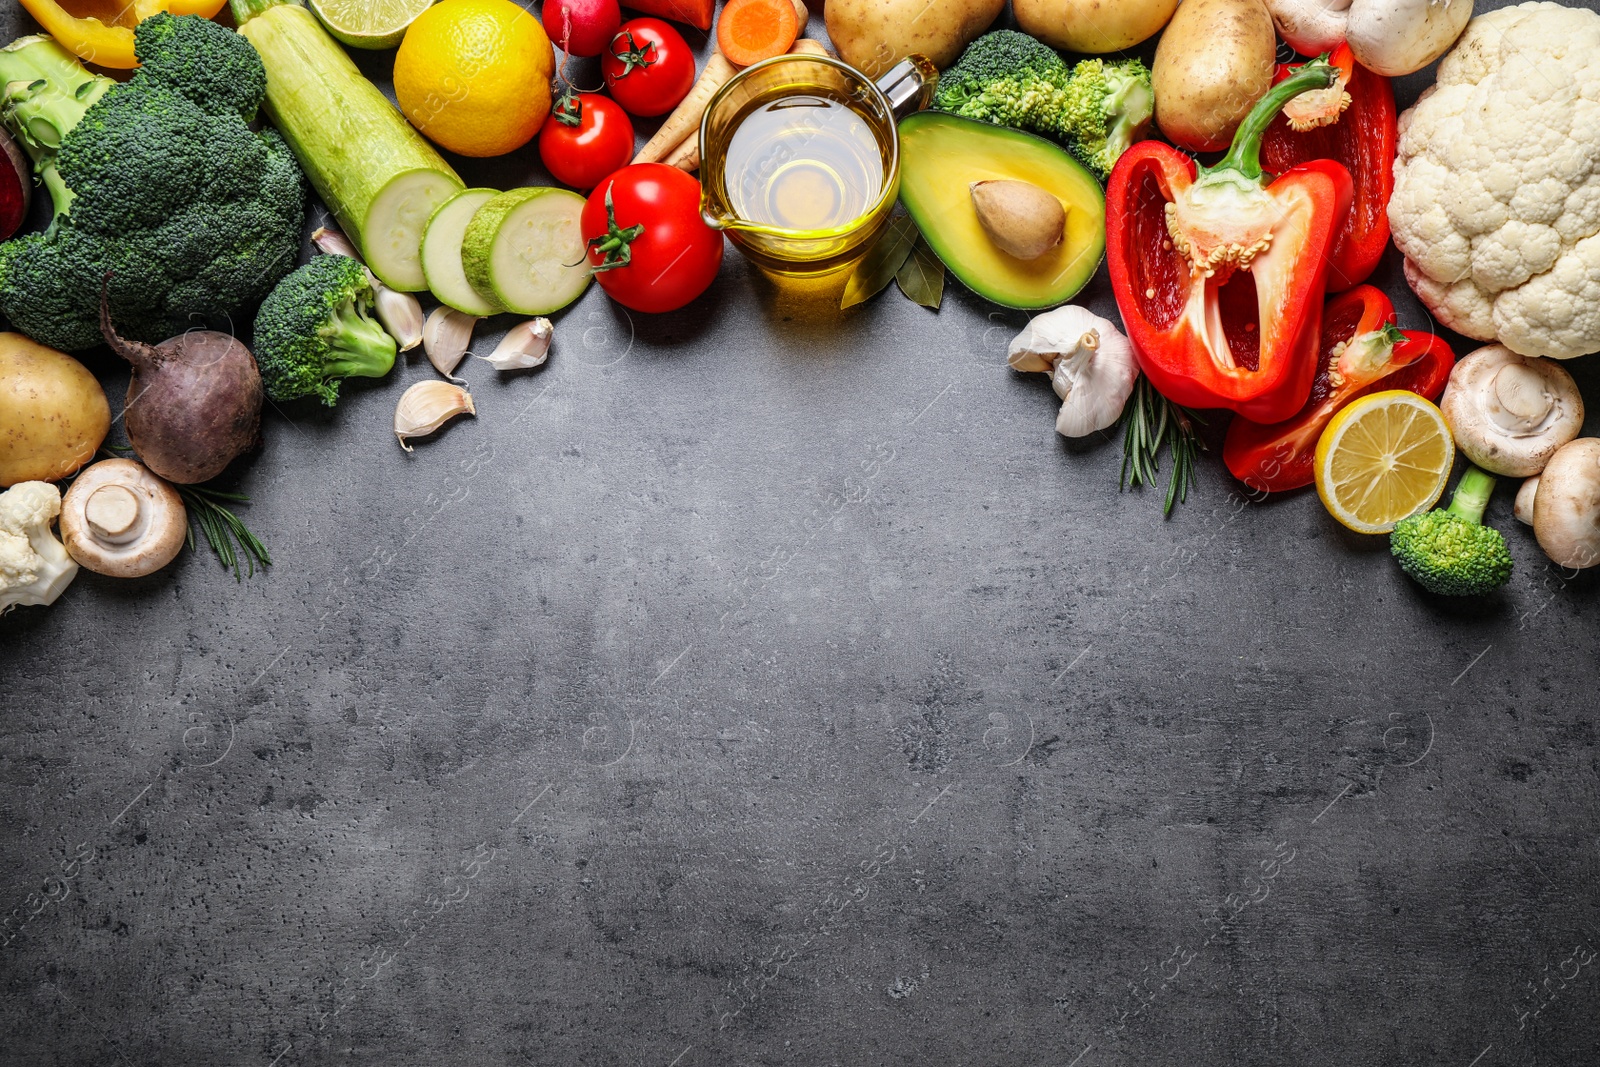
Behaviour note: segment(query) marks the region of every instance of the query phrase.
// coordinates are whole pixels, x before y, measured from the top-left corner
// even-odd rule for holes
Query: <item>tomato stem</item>
[[[588,248],[591,253],[601,253],[601,262],[593,265],[592,270],[597,273],[626,266],[631,262],[631,243],[644,233],[645,228],[642,223],[626,228],[619,227],[616,219],[612,193],[613,185],[608,183],[605,198],[607,217],[607,232],[589,240]]]
[[[624,64],[624,69],[615,76],[619,79],[637,69],[644,69],[655,64],[656,60],[652,55],[655,45],[655,41],[647,41],[642,49],[637,43],[631,31],[624,31],[612,39],[611,46],[611,55]],[[616,48],[617,40],[626,38],[627,49],[619,53]]]

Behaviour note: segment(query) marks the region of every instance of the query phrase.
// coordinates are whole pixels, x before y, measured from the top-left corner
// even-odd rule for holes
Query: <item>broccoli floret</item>
[[[1403,571],[1431,592],[1442,595],[1467,596],[1487,594],[1508,582],[1514,565],[1503,536],[1497,530],[1480,524],[1495,483],[1494,477],[1472,466],[1462,476],[1448,508],[1435,510],[1400,521],[1391,534],[1391,550]]]
[[[1104,178],[1123,151],[1147,126],[1154,110],[1150,71],[1137,59],[1110,63],[1097,59],[1080,61],[1071,71],[1055,51],[1026,34],[1001,29],[982,36],[968,46],[955,65],[941,75],[933,107],[961,116],[1033,132],[1065,141],[1080,160]]]
[[[140,23],[134,40],[142,67],[123,85],[91,75],[50,38],[31,37],[0,50],[0,83],[12,86],[0,108],[0,120],[21,136],[52,196],[56,217],[47,231],[0,244],[0,308],[17,328],[49,346],[74,352],[100,344],[99,300],[107,273],[110,310],[127,337],[153,343],[181,332],[199,319],[223,324],[254,306],[293,265],[300,243],[305,207],[305,179],[282,137],[271,129],[257,133],[248,126],[265,96],[265,70],[249,41],[205,18],[159,14]]]
[[[266,72],[258,54],[248,40],[236,33],[216,34],[216,25],[208,20],[160,14],[140,21],[135,30],[135,50],[145,75],[164,84],[209,113],[217,115],[237,114],[247,122],[254,120],[266,93]]]
[[[340,379],[348,377],[382,377],[392,369],[397,353],[396,342],[369,313],[374,294],[364,269],[356,260],[336,255],[321,255],[284,278],[263,302],[255,322],[254,350],[267,395],[278,402],[313,395],[329,406],[336,405]]]
[[[1104,179],[1119,157],[1147,128],[1153,114],[1154,97],[1150,72],[1139,59],[1109,63],[1094,58],[1078,63],[1067,86],[1067,100],[1061,111],[1061,130],[1075,155]]]

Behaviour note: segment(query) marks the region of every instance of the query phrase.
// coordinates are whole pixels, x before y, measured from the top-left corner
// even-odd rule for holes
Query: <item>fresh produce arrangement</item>
[[[1600,14],[1544,1],[1473,16],[1471,0],[1012,0],[1015,29],[994,28],[1003,0],[824,0],[828,44],[806,37],[811,11],[792,0],[547,0],[534,12],[510,0],[226,0],[234,29],[214,20],[224,0],[151,0],[104,19],[65,0],[23,0],[44,31],[0,47],[0,310],[12,330],[0,339],[0,607],[51,604],[80,572],[134,579],[165,569],[199,533],[236,576],[272,561],[233,509],[248,499],[212,483],[251,459],[261,439],[263,403],[335,405],[354,379],[378,388],[415,348],[434,374],[395,397],[391,430],[405,453],[477,410],[464,371],[482,320],[513,315],[485,362],[497,373],[529,372],[550,359],[562,312],[596,281],[605,298],[640,314],[672,313],[708,297],[730,241],[778,285],[827,286],[843,315],[890,287],[937,312],[948,276],[996,306],[1038,312],[1009,347],[1014,371],[1049,376],[1060,436],[1121,435],[1123,486],[1156,485],[1166,462],[1165,513],[1187,498],[1211,433],[1228,472],[1254,494],[1313,491],[1334,520],[1362,535],[1387,536],[1399,572],[1437,596],[1485,596],[1508,581],[1518,547],[1483,520],[1498,478],[1522,479],[1513,511],[1551,561],[1568,568],[1600,564],[1600,438],[1581,438],[1585,403],[1562,361],[1600,350],[1600,142]],[[1459,356],[1443,336],[1401,327],[1391,297],[1370,283],[1393,239],[1408,283],[1442,326],[1487,345]],[[442,155],[538,158],[551,180],[511,189],[468,187]],[[104,344],[133,371],[118,420],[96,375],[72,356]],[[394,105],[361,71],[348,50],[394,50]],[[1389,80],[1438,61],[1435,84],[1402,116]],[[1070,303],[1105,265],[1120,323]],[[332,219],[302,253],[308,186]],[[51,200],[47,225],[21,233],[37,183]],[[675,21],[712,43],[702,64]]]

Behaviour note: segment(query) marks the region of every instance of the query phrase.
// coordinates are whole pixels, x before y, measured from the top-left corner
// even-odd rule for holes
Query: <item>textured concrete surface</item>
[[[265,451],[235,474],[276,565],[239,585],[204,556],[133,583],[84,575],[53,609],[12,612],[0,630],[0,1065],[586,1064],[697,1067],[714,1064],[1405,1065],[1568,1065],[1593,1062],[1600,1047],[1595,734],[1596,579],[1549,568],[1501,493],[1490,510],[1518,559],[1510,587],[1480,604],[1434,600],[1401,578],[1382,543],[1343,534],[1308,492],[1254,505],[1206,458],[1196,494],[1165,523],[1154,494],[1116,492],[1119,441],[1061,442],[1046,381],[1006,370],[1004,345],[1021,322],[952,287],[937,315],[889,293],[847,315],[806,320],[731,255],[714,291],[681,314],[629,317],[594,290],[560,318],[548,368],[498,379],[482,362],[466,366],[480,414],[405,455],[387,430],[402,385],[433,374],[417,359],[326,412],[305,405],[269,412]],[[506,186],[537,175],[527,151],[467,175]],[[1428,323],[1390,262],[1379,277],[1415,328]],[[1578,365],[1585,392],[1600,398],[1594,366]],[[1112,310],[1102,277],[1088,301]],[[99,359],[114,396],[126,380]]]

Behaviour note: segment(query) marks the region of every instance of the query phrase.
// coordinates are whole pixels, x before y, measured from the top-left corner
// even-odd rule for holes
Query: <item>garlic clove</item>
[[[501,371],[524,369],[540,366],[547,360],[553,332],[552,322],[542,317],[521,323],[511,329],[492,353],[486,357],[479,357]]]
[[[409,452],[414,450],[406,441],[410,438],[426,436],[435,432],[451,419],[464,414],[475,415],[475,407],[470,394],[459,386],[435,380],[417,382],[408,388],[399,400],[394,417],[394,432],[402,447]]]
[[[429,315],[423,327],[422,338],[424,349],[431,364],[445,377],[458,382],[462,380],[454,377],[453,372],[465,356],[470,345],[472,331],[480,318],[442,305]]]
[[[422,343],[424,320],[420,303],[413,294],[398,292],[378,283],[374,285],[375,297],[375,312],[385,329],[396,341],[401,352],[410,351]]]
[[[312,241],[322,253],[340,255],[360,261],[360,256],[353,245],[341,231],[324,227],[315,231],[312,236]]]

